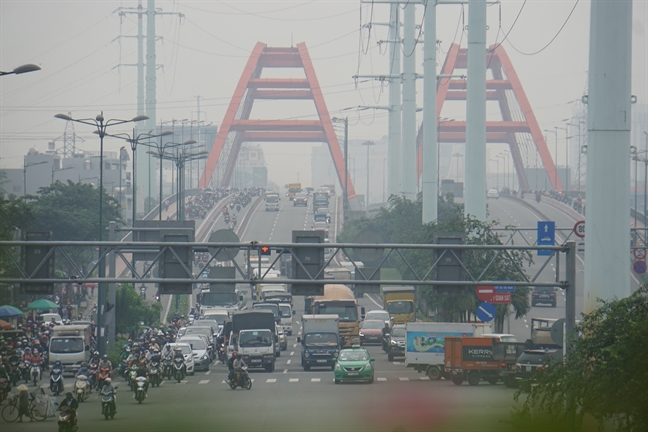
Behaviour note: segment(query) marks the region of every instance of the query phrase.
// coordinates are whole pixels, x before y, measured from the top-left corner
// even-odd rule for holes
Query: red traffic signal
[[[258,249],[260,250],[260,255],[271,255],[271,251],[270,247],[266,246],[262,246]]]

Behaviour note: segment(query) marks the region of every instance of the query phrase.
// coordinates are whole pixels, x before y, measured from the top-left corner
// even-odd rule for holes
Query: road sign
[[[477,308],[476,312],[477,316],[481,321],[486,322],[492,321],[495,317],[496,313],[496,309],[494,305],[487,302],[482,302]]]
[[[555,221],[537,221],[537,246],[555,246]],[[553,250],[541,250],[543,249],[537,251],[539,256],[549,256],[553,254]]]
[[[239,238],[232,230],[226,229],[221,229],[211,233],[209,239],[209,243],[236,243],[240,242]],[[211,254],[214,255],[215,260],[221,262],[232,260],[236,257],[239,252],[239,248],[234,247],[221,249],[217,247],[209,247],[208,249]]]
[[[495,292],[495,287],[493,286],[477,286],[476,289],[476,294],[477,298],[483,301],[489,301],[494,294]]]
[[[494,304],[510,304],[511,302],[511,293],[509,292],[495,292],[491,298],[488,302]]]
[[[645,248],[641,248],[639,249],[634,249],[633,253],[634,257],[638,260],[644,260],[646,257],[646,250]]]
[[[495,291],[502,292],[512,292],[516,291],[516,286],[508,286],[505,285],[501,286],[495,286]]]
[[[638,274],[642,274],[646,272],[647,268],[646,262],[644,261],[636,261],[633,266],[634,271]]]
[[[581,239],[585,237],[585,221],[583,220],[579,220],[574,226],[573,231],[575,235],[581,238]]]

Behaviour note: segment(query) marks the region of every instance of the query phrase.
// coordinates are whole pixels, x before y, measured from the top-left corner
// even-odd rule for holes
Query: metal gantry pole
[[[584,313],[588,313],[599,307],[598,299],[626,298],[631,292],[629,249],[630,245],[630,207],[628,203],[628,192],[630,188],[629,159],[630,150],[631,92],[632,0],[619,0],[612,2],[605,0],[592,0],[591,5],[589,64],[588,117],[587,178],[586,182],[587,202],[587,215],[585,253]]]
[[[397,195],[401,190],[401,89],[401,80],[400,76],[401,66],[401,46],[399,13],[400,9],[399,4],[395,3],[390,5],[390,25],[389,29],[390,51],[389,55],[390,67],[389,72],[390,76],[389,87],[389,106],[388,157],[389,186],[388,191],[388,195]]]
[[[415,4],[407,3],[404,8],[403,61],[403,94],[402,117],[402,181],[401,190],[406,198],[412,201],[416,199],[417,183],[416,170],[416,71]]]
[[[116,312],[115,308],[116,298],[116,287],[115,283],[109,283],[108,300],[111,305],[112,317],[108,323],[108,349],[111,351],[115,349],[116,323]],[[116,252],[110,252],[109,257],[109,277],[114,278],[116,277]],[[116,233],[116,222],[112,220],[109,224],[109,241],[113,242],[117,240]]]
[[[425,36],[424,47],[424,100],[423,123],[422,205],[422,223],[428,223],[437,220],[438,208],[438,193],[439,189],[438,178],[438,153],[437,126],[437,85],[436,62],[436,0],[428,0],[425,5],[425,11],[424,32]]]
[[[469,0],[469,9],[467,75],[467,102],[466,125],[466,181],[465,216],[470,215],[482,221],[486,219],[486,0]]]

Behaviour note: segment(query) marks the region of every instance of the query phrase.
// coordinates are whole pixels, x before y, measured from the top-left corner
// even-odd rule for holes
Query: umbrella
[[[55,303],[46,299],[42,299],[32,302],[27,308],[27,310],[43,310],[58,309],[59,306]]]
[[[13,328],[13,326],[9,323],[5,321],[0,319],[0,328],[4,330]]]
[[[8,305],[2,305],[4,306],[0,306],[0,318],[14,318],[22,316],[24,316],[24,313],[18,309],[12,306]]]

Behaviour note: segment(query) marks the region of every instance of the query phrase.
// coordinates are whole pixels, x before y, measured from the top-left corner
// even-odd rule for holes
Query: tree
[[[13,240],[17,229],[24,230],[28,228],[34,218],[29,207],[21,200],[7,200],[0,195],[0,240]],[[14,259],[20,260],[15,251],[3,247],[0,251],[0,275],[5,277],[18,276],[18,269],[14,266],[9,254],[14,254]],[[10,288],[5,284],[0,284],[0,304],[7,304],[11,301]]]
[[[500,245],[502,243],[498,235],[491,230],[495,222],[487,223],[472,218],[464,219],[462,205],[455,203],[452,194],[439,198],[438,209],[439,220],[422,225],[422,200],[411,201],[402,196],[392,195],[389,200],[389,208],[383,208],[372,218],[361,218],[345,223],[344,229],[338,237],[338,242],[351,242],[358,232],[368,229],[381,233],[383,240],[388,243],[432,244],[436,233],[447,232],[462,232],[466,234],[467,244]],[[465,265],[472,275],[479,275],[488,264],[494,261],[482,278],[494,280],[523,280],[517,268],[523,268],[532,262],[531,253],[513,252],[498,255],[492,251],[469,251],[464,254]],[[438,319],[451,322],[463,322],[471,320],[479,303],[473,289],[464,289],[459,297],[438,296],[431,287],[422,286],[419,291],[430,307],[436,308],[439,312]],[[416,251],[402,251],[412,268],[399,259],[389,257],[386,265],[396,267],[405,278],[413,278],[412,269],[420,276],[424,275],[435,261],[435,254],[431,251]],[[518,317],[525,315],[529,310],[529,288],[518,288],[512,297],[512,304]],[[495,320],[495,328],[501,332],[508,307],[504,305],[497,305],[497,314]]]
[[[161,304],[156,302],[149,307],[144,300],[137,292],[133,284],[125,284],[116,288],[115,318],[116,322],[116,334],[128,334],[137,330],[140,322],[144,322],[145,325],[150,326],[157,324],[160,320]]]
[[[516,395],[516,401],[524,390],[529,392],[522,408],[513,412],[513,425],[520,430],[527,429],[532,412],[543,412],[542,425],[547,429],[579,430],[585,415],[591,416],[601,425],[612,423],[614,430],[631,432],[648,430],[648,292],[648,286],[644,285],[628,298],[600,302],[600,308],[585,315],[576,328],[576,336],[572,336],[573,345],[564,362],[555,362],[526,384]]]

